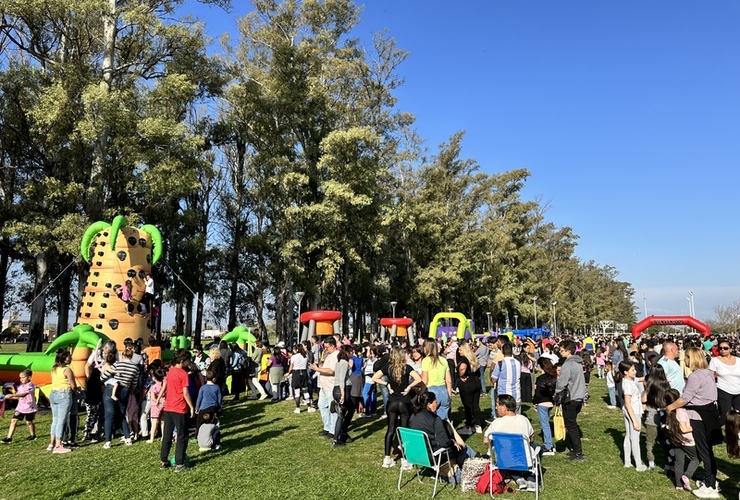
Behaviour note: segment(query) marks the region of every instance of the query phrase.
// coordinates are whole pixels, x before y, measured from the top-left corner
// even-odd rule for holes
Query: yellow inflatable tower
[[[96,332],[102,333],[120,345],[126,337],[147,340],[152,332],[151,304],[141,304],[145,291],[145,279],[162,254],[162,239],[159,230],[150,224],[139,228],[127,227],[124,216],[116,216],[112,223],[96,222],[87,229],[81,243],[81,255],[90,265],[90,272],[84,290],[78,323],[90,325]]]

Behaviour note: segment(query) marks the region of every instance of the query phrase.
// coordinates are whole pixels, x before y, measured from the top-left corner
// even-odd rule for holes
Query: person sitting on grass
[[[14,432],[18,422],[25,420],[29,430],[29,434],[28,441],[33,441],[37,439],[35,425],[34,421],[37,410],[38,410],[35,397],[35,385],[31,382],[32,372],[30,369],[25,369],[19,374],[20,384],[15,394],[7,395],[5,399],[16,399],[18,402],[11,421],[7,437],[1,440],[6,444],[11,443]]]
[[[220,431],[218,419],[214,413],[202,413],[202,422],[197,432],[197,439],[200,452],[220,449]]]
[[[517,401],[511,396],[506,394],[502,394],[497,397],[496,410],[498,417],[489,425],[484,434],[483,440],[484,444],[489,444],[489,436],[493,433],[505,433],[520,434],[532,444],[534,441],[534,432],[531,423],[527,417],[516,413],[517,407]],[[530,473],[526,476],[522,476],[517,472],[510,471],[509,476],[516,481],[519,490],[526,491],[536,491],[536,484],[534,474]],[[539,448],[533,445],[533,453],[539,452]]]

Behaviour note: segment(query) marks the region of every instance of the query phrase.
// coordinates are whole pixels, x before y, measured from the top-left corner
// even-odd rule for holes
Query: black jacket
[[[553,395],[554,397],[557,378],[543,372],[536,380],[533,398],[533,403],[536,404],[547,402],[553,403]]]
[[[409,427],[413,429],[424,431],[429,438],[432,449],[435,451],[441,448],[449,448],[454,445],[447,431],[443,421],[434,413],[425,409],[411,416]]]

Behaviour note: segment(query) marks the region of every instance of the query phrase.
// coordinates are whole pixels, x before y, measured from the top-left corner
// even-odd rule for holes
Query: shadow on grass
[[[717,458],[717,467],[719,471],[727,475],[729,477],[722,481],[718,481],[722,495],[726,498],[735,498],[738,494],[738,490],[740,490],[740,484],[738,484],[738,478],[740,478],[740,464],[723,459]],[[699,477],[697,473],[694,477]]]

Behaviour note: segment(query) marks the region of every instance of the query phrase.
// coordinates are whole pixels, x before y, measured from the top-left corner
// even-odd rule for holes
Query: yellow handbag
[[[565,440],[566,432],[562,411],[560,406],[555,406],[554,417],[553,415],[554,431],[554,437],[557,442]]]

